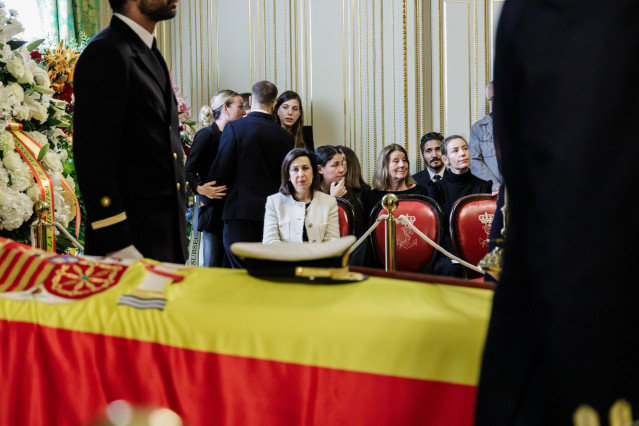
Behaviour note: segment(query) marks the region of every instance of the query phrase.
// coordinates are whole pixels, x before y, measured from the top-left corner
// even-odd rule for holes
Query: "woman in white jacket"
[[[268,244],[284,242],[323,242],[339,238],[338,208],[334,197],[319,191],[319,178],[317,160],[314,153],[304,148],[295,148],[289,152],[283,162],[281,172],[281,184],[279,192],[268,197],[266,203],[263,236],[263,243]]]

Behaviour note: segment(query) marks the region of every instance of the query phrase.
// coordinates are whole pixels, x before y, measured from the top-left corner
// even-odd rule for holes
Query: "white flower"
[[[15,151],[6,151],[2,160],[3,165],[7,170],[11,172],[20,169],[23,163],[21,156]]]
[[[24,29],[21,23],[15,19],[9,18],[5,23],[0,29],[0,42],[5,43],[10,40],[16,35],[24,31]]]
[[[1,163],[0,164],[0,187],[3,187],[8,185],[9,181],[9,175],[7,170],[3,167]]]
[[[62,164],[58,155],[54,151],[49,150],[42,160],[41,162],[47,171],[52,172],[62,172],[63,168]]]
[[[71,209],[66,199],[70,195],[59,185],[54,185],[55,213],[55,220],[61,224],[66,228],[69,224],[71,213]]]
[[[73,190],[75,194],[76,189],[75,182],[72,176],[71,175],[67,175],[65,178],[70,188],[73,189]]]
[[[34,183],[26,192],[27,195],[34,203],[41,199],[41,190],[38,184]]]
[[[34,178],[28,165],[24,162],[19,154],[15,151],[5,151],[2,163],[6,169],[11,179],[11,189],[21,192],[25,190],[31,186]]]
[[[14,114],[16,119],[19,120],[23,121],[27,121],[31,119],[31,108],[25,105],[21,105],[16,107]]]
[[[5,186],[0,186],[0,230],[4,229],[5,230],[10,231],[19,227],[33,215],[33,201],[25,194],[14,190]]]
[[[28,189],[32,184],[34,180],[31,172],[28,168],[26,170],[22,169],[11,173],[11,178],[12,182],[11,184],[11,188],[19,192],[22,192]]]
[[[30,94],[25,93],[24,104],[29,107],[31,117],[43,123],[47,120],[48,116],[47,110],[50,102],[50,96],[43,96],[35,91],[34,93]]]
[[[14,52],[8,44],[4,44],[0,49],[0,53],[2,56],[3,61],[8,61],[14,58],[15,56]],[[2,20],[1,15],[0,13],[0,21]]]
[[[7,87],[10,89],[11,93],[19,103],[24,101],[24,89],[20,86],[21,85],[16,83],[12,83]]]
[[[18,89],[15,94],[13,88],[10,86],[6,86],[0,85],[0,105],[3,110],[9,110],[15,106],[20,104],[24,98],[24,92],[23,90],[21,98],[17,98],[16,94],[21,95]],[[16,84],[18,87],[20,86]]]
[[[58,139],[66,136],[66,135],[62,129],[56,127],[56,128],[51,129],[48,136],[49,140],[53,141],[56,144]]]
[[[13,151],[15,148],[15,143],[13,139],[13,137],[10,132],[4,131],[0,131],[0,151]]]
[[[16,59],[7,60],[6,65],[7,71],[15,78],[19,81],[25,77],[25,69],[24,65],[21,60],[16,58]]]
[[[47,107],[44,105],[39,105],[35,108],[31,109],[32,118],[37,120],[41,123],[44,123],[47,119],[48,118]]]
[[[50,87],[50,82],[49,77],[47,71],[43,69],[38,66],[34,66],[32,72],[34,77],[35,83],[35,84],[48,88]]]

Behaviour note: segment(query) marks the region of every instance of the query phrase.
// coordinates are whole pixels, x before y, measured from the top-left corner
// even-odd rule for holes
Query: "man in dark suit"
[[[185,180],[176,103],[165,62],[156,47],[153,33],[156,22],[175,17],[177,1],[109,0],[114,13],[110,25],[94,37],[79,58],[75,73],[74,158],[80,187],[87,211],[86,253],[92,255],[109,255],[122,258],[137,258],[146,257],[168,262],[183,263],[186,255]]]
[[[602,424],[607,424],[608,410],[621,397],[631,403],[635,420],[639,411],[639,348],[636,341],[639,321],[639,293],[636,273],[639,199],[633,185],[639,181],[639,136],[634,118],[639,116],[639,32],[635,31],[639,8],[638,1],[562,0],[508,0],[504,5],[498,30],[495,61],[495,137],[501,149],[503,176],[508,188],[509,215],[503,273],[495,291],[478,392],[476,425],[572,425],[572,415],[580,404],[588,404],[598,412]]]
[[[422,153],[426,167],[423,171],[417,173],[412,176],[418,185],[425,187],[427,187],[443,178],[448,173],[442,158],[441,146],[444,139],[443,135],[437,132],[430,132],[421,137],[420,149]]]
[[[243,268],[240,260],[231,253],[230,246],[235,242],[258,242],[262,240],[266,198],[277,192],[281,182],[281,166],[286,154],[294,147],[294,140],[291,134],[275,123],[271,115],[277,96],[277,87],[268,81],[259,81],[253,85],[251,99],[251,112],[242,119],[227,123],[221,137],[219,150],[208,177],[207,181],[216,180],[218,185],[226,185],[228,189],[222,218],[224,222],[223,241],[229,260],[234,268]]]

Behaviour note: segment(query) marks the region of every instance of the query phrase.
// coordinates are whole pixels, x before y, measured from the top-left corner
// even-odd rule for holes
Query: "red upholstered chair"
[[[407,216],[412,223],[423,233],[436,243],[441,244],[442,238],[442,220],[443,214],[440,206],[431,198],[421,195],[398,195],[399,202],[394,214],[396,218],[402,215]],[[432,266],[436,252],[434,248],[420,237],[409,227],[401,223],[397,223],[396,232],[396,271],[423,272],[429,270]],[[385,256],[385,223],[381,223],[371,235],[371,243],[378,258],[383,264]],[[374,208],[371,214],[371,225],[379,216],[388,213],[382,208],[380,200]]]
[[[354,227],[355,215],[353,206],[350,202],[342,198],[337,197],[336,199],[338,208],[339,228],[340,234],[340,238],[348,235],[354,235]]]
[[[449,225],[451,238],[455,254],[459,257],[476,266],[482,258],[488,253],[488,238],[496,207],[497,196],[491,196],[491,194],[473,194],[460,198],[454,205],[451,212]],[[466,268],[467,276],[471,278],[479,275],[479,274]]]

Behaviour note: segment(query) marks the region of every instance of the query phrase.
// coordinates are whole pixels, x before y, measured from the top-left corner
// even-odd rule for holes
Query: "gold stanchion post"
[[[392,194],[386,194],[382,200],[382,206],[388,211],[388,217],[385,224],[386,228],[385,241],[385,271],[396,271],[396,220],[393,214],[398,204],[398,199],[396,195]]]
[[[50,206],[48,202],[40,200],[41,201],[36,202],[34,208],[36,214],[38,218],[37,222],[33,225],[36,229],[36,236],[35,247],[43,250],[47,250],[47,234],[46,236],[47,226],[53,226],[46,223],[44,220],[45,217],[50,208]]]

